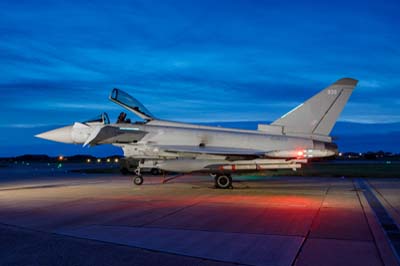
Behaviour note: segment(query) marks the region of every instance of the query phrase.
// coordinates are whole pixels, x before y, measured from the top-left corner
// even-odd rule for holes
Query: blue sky
[[[400,15],[400,2],[394,1],[296,1],[144,1],[0,1],[0,74],[1,112],[0,155],[36,152],[50,153],[57,147],[62,153],[65,146],[53,146],[42,140],[35,140],[31,135],[44,129],[85,120],[104,111],[114,120],[120,111],[118,106],[108,101],[107,97],[113,87],[121,88],[138,98],[157,116],[166,119],[199,122],[226,121],[272,121],[335,80],[347,76],[359,79],[360,83],[341,117],[341,121],[369,124],[400,122]],[[24,139],[12,145],[16,135]],[[399,150],[399,144],[392,149]],[[84,152],[77,149],[72,152]]]

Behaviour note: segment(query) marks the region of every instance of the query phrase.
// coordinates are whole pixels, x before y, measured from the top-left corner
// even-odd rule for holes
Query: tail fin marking
[[[342,111],[358,81],[350,78],[344,78],[337,81],[320,92],[305,102],[272,123],[271,125],[283,126],[285,133],[297,133],[308,134],[329,135],[337,119]]]

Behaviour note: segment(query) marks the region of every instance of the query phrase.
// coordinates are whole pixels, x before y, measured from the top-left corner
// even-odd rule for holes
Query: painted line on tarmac
[[[400,265],[400,228],[399,226],[390,215],[382,204],[372,191],[372,189],[366,181],[359,178],[356,180],[371,208],[374,212],[377,219],[386,236],[389,243]]]

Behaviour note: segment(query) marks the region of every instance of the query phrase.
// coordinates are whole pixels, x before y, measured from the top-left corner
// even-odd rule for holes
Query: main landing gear
[[[220,189],[224,189],[233,188],[232,183],[232,179],[231,175],[227,174],[212,174],[216,177],[214,177],[215,183],[215,187]]]

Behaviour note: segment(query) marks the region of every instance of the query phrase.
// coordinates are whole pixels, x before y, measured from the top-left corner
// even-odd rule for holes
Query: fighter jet
[[[141,185],[143,181],[142,169],[149,164],[162,171],[180,173],[205,172],[214,177],[216,187],[224,189],[232,187],[232,174],[246,171],[251,172],[272,169],[291,169],[295,170],[312,158],[318,158],[334,156],[338,152],[337,145],[332,141],[331,130],[357,84],[357,80],[350,78],[341,78],[334,83],[270,124],[259,124],[257,130],[248,130],[208,126],[163,120],[156,117],[132,96],[117,88],[113,89],[109,97],[110,100],[138,116],[143,121],[133,122],[126,118],[126,113],[122,112],[115,123],[111,123],[106,113],[101,114],[98,118],[59,128],[36,135],[36,137],[58,142],[78,144],[85,146],[92,146],[104,144],[111,144],[122,148],[125,158],[139,160],[133,179],[134,184]]]

